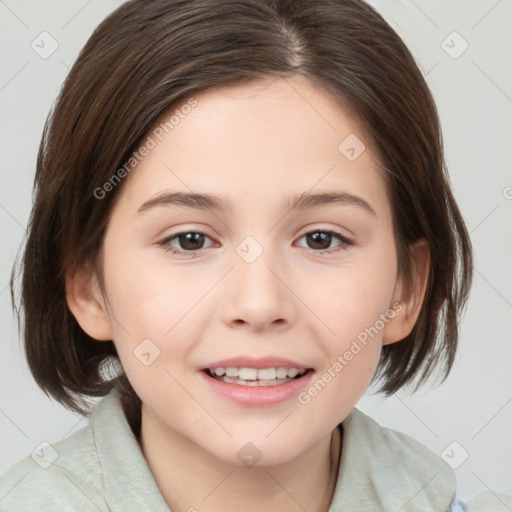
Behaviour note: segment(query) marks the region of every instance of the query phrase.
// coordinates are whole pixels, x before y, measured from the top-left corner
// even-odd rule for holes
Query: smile
[[[213,378],[229,384],[235,384],[249,386],[274,386],[287,383],[294,379],[299,378],[306,373],[306,369],[280,367],[276,368],[254,368],[244,367],[240,368],[232,367],[225,368],[221,367],[207,369],[208,374]]]
[[[276,405],[291,400],[295,400],[300,392],[308,386],[315,373],[314,368],[307,368],[297,363],[281,359],[277,360],[273,358],[266,360],[251,360],[247,358],[239,358],[230,360],[220,361],[202,368],[199,374],[206,387],[205,392],[210,392],[223,400],[227,400],[239,406],[255,408]]]

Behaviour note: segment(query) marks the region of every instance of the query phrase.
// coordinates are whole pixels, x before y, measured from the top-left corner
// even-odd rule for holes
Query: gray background
[[[512,328],[512,251],[510,224],[512,204],[511,146],[512,122],[512,75],[510,67],[512,4],[510,0],[454,1],[419,1],[375,0],[371,2],[403,38],[418,61],[435,96],[440,113],[453,188],[472,237],[476,254],[474,287],[462,326],[461,346],[452,373],[442,387],[427,386],[413,396],[403,391],[386,400],[377,396],[364,396],[358,407],[384,425],[411,435],[447,460],[455,469],[460,497],[466,499],[483,489],[512,493],[512,346],[510,335]],[[0,217],[2,248],[0,255],[0,326],[2,337],[0,348],[0,414],[1,448],[0,473],[31,452],[43,441],[54,443],[87,424],[87,420],[68,411],[42,394],[27,369],[11,309],[8,281],[15,255],[22,241],[30,210],[36,156],[44,121],[70,67],[95,26],[122,1],[116,0],[67,1],[0,0],[1,67],[0,72],[0,174]],[[34,40],[40,53],[51,49],[51,40],[40,34],[46,30],[59,46],[45,59],[30,46]]]

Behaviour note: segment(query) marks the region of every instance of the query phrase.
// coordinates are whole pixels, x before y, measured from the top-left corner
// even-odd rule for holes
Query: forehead
[[[287,161],[307,151],[337,150],[340,137],[357,133],[361,139],[366,138],[356,119],[348,114],[336,98],[323,89],[316,86],[300,75],[288,78],[266,78],[251,83],[218,88],[205,91],[194,97],[197,103],[190,113],[181,119],[179,125],[173,128],[173,145],[185,144],[198,134],[206,140],[223,142],[223,148],[231,141],[231,151],[241,148],[246,154],[251,147],[260,152],[262,145],[273,151],[272,156],[277,156],[276,146],[289,150]],[[185,103],[185,99],[162,115],[157,125],[165,122],[173,112],[180,110]]]
[[[269,205],[274,197],[282,204],[282,197],[320,190],[342,189],[346,192],[371,197],[376,209],[386,209],[385,185],[369,147],[370,143],[360,125],[330,94],[301,77],[262,80],[252,83],[209,90],[193,96],[194,104],[186,98],[163,114],[147,135],[153,147],[129,175],[123,192],[127,201],[140,204],[165,189],[213,194],[224,197],[236,205]],[[183,108],[187,103],[195,106]]]

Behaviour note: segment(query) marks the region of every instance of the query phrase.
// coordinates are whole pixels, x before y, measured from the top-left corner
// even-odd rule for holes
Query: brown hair
[[[392,208],[400,276],[409,284],[411,276],[411,259],[407,246],[422,237],[428,242],[431,254],[430,273],[422,309],[412,332],[402,341],[384,346],[374,380],[380,382],[386,397],[417,378],[416,389],[441,365],[445,380],[453,363],[458,341],[458,321],[467,300],[472,276],[472,259],[470,239],[450,189],[444,161],[441,133],[435,104],[423,76],[402,40],[375,10],[360,0],[129,0],[98,25],[78,57],[47,120],[39,150],[35,180],[35,197],[22,264],[21,306],[24,310],[24,339],[29,367],[39,387],[69,408],[86,415],[90,409],[86,397],[106,395],[115,385],[121,386],[124,409],[135,433],[139,430],[140,401],[123,373],[110,379],[100,370],[106,361],[117,356],[113,341],[95,341],[82,330],[67,306],[64,277],[69,270],[90,263],[101,274],[97,258],[110,214],[123,184],[122,180],[100,200],[94,194],[130,157],[164,111],[195,93],[232,84],[241,84],[264,78],[302,75],[337,98],[362,124],[385,172]],[[14,268],[10,284],[13,305],[15,272]]]

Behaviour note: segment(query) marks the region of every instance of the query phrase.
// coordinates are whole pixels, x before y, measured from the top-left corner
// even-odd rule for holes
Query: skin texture
[[[195,96],[198,103],[127,176],[108,226],[100,258],[106,282],[103,296],[94,273],[82,268],[67,276],[68,305],[84,330],[97,340],[113,340],[131,384],[142,401],[141,446],[164,497],[172,510],[279,510],[328,510],[334,489],[338,459],[331,460],[330,442],[334,428],[350,413],[370,383],[383,344],[401,340],[411,331],[420,309],[428,265],[428,249],[422,242],[413,248],[417,269],[414,294],[408,294],[399,282],[391,210],[384,181],[368,148],[353,162],[338,150],[339,143],[352,133],[365,142],[365,133],[331,96],[299,76],[210,91]],[[399,302],[403,306],[352,360],[307,404],[300,404],[296,397],[268,407],[243,407],[210,391],[198,370],[214,361],[240,355],[285,357],[315,369],[314,381],[348,350],[353,340]],[[192,210],[181,206],[158,207],[136,214],[140,205],[165,190],[222,194],[233,202],[233,211]],[[376,212],[375,216],[356,204],[332,205],[292,212],[280,203],[291,194],[343,191],[364,198]],[[174,255],[158,243],[174,234],[199,231],[207,235],[194,254]],[[315,245],[304,235],[328,229],[337,231],[355,243],[343,248],[338,238]],[[137,346],[148,337],[161,353],[148,367],[133,355]],[[264,251],[250,264],[235,251],[247,236],[253,237]],[[249,441],[261,451],[261,458],[254,467],[243,466],[236,453]],[[185,252],[177,237],[166,245]]]

